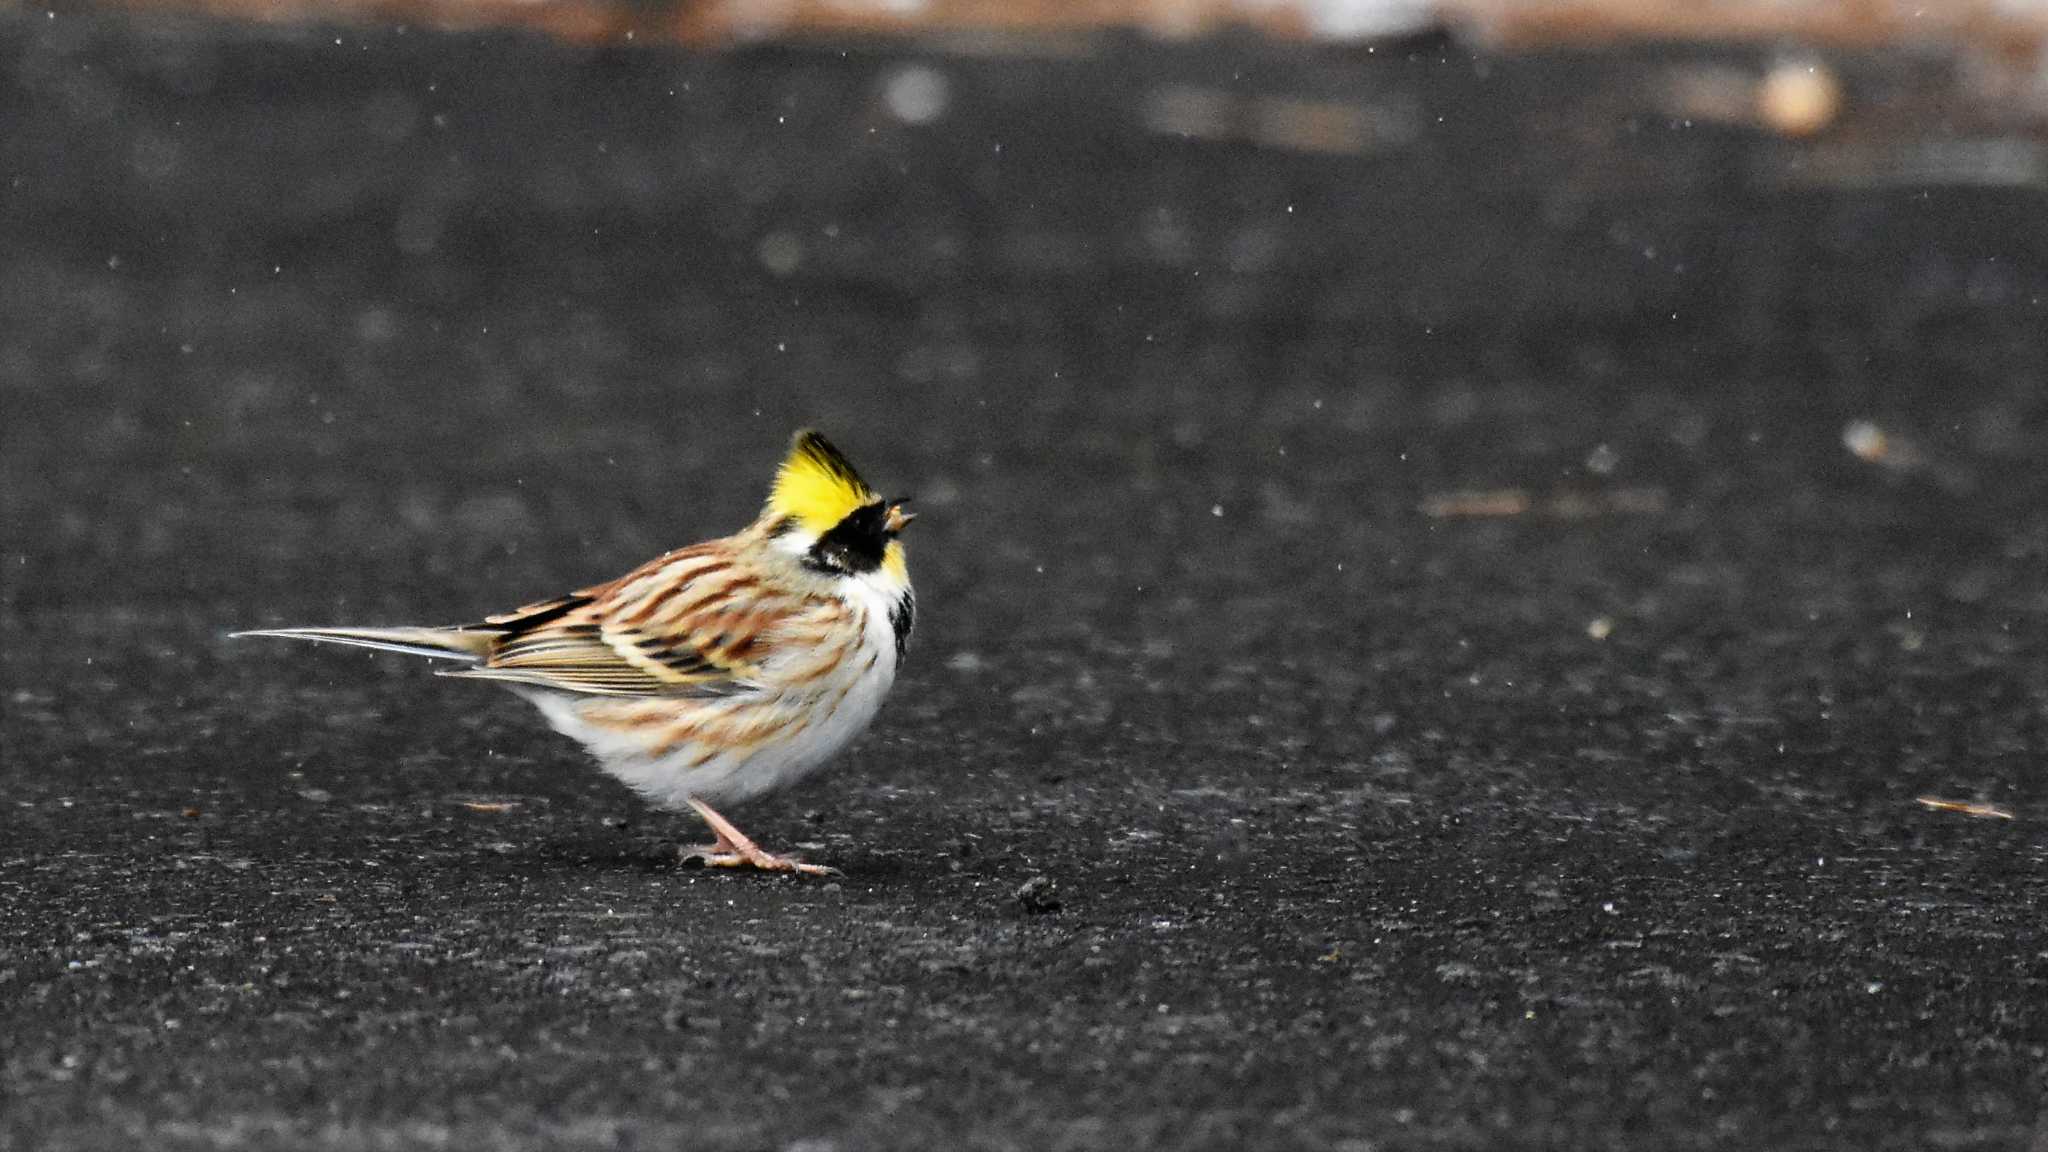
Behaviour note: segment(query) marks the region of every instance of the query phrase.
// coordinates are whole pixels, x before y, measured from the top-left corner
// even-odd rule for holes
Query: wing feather
[[[827,607],[824,598],[768,591],[735,560],[728,544],[714,542],[665,555],[613,582],[488,618],[484,624],[500,633],[494,646],[478,665],[445,674],[510,682],[576,693],[627,696],[718,696],[753,690],[762,659],[772,653],[779,631]]]

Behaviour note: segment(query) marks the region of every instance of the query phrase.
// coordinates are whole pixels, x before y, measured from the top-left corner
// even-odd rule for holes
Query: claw
[[[682,862],[720,868],[752,868],[763,871],[818,876],[839,876],[839,870],[823,865],[804,862],[764,851],[722,816],[700,800],[692,798],[688,802],[717,834],[717,843],[684,850],[681,854]]]
[[[755,848],[751,851],[723,850],[714,845],[683,850],[681,857],[683,862],[714,868],[752,868],[765,871],[817,876],[838,876],[843,874],[837,869],[770,853]]]

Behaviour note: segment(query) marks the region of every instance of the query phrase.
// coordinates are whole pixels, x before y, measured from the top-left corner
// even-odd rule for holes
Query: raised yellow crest
[[[804,530],[822,536],[854,510],[879,500],[842,453],[814,429],[799,430],[779,470],[767,505],[772,518],[793,517]]]

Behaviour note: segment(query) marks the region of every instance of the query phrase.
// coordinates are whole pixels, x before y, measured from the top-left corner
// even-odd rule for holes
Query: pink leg
[[[826,866],[808,863],[766,852],[710,806],[695,798],[689,798],[690,805],[717,835],[716,843],[706,848],[686,850],[682,858],[700,862],[707,866],[731,868],[750,867],[766,871],[790,872],[805,875],[830,876],[839,874],[837,870]]]

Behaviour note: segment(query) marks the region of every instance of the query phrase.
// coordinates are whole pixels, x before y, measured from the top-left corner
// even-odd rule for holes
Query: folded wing
[[[761,660],[772,652],[783,626],[817,607],[806,597],[763,592],[758,584],[733,572],[729,560],[695,549],[664,557],[616,581],[490,618],[475,627],[497,633],[489,652],[474,666],[440,673],[449,676],[500,681],[574,693],[619,696],[723,696],[754,690]]]

